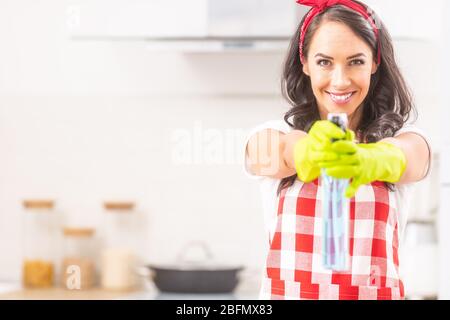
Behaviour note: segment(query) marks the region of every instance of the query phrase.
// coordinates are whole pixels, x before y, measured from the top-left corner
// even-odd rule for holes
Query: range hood
[[[67,9],[67,21],[70,37],[79,40],[147,40],[149,48],[159,50],[207,51],[240,50],[270,50],[285,49],[289,39],[295,30],[299,18],[303,14],[302,7],[298,5],[292,0],[170,0],[71,0]]]

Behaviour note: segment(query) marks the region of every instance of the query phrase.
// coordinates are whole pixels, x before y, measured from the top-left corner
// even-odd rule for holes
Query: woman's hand
[[[333,139],[347,139],[351,137],[330,121],[322,120],[315,123],[309,131],[307,136],[299,140],[294,147],[294,154],[295,168],[299,179],[304,182],[310,182],[316,179],[320,174],[321,168],[318,164],[326,165],[331,161],[338,160],[339,156],[335,151],[331,150],[332,142]]]
[[[348,187],[346,191],[346,196],[350,198],[354,196],[359,186],[376,181],[382,181],[392,183],[398,182],[404,173],[406,166],[406,157],[403,151],[398,147],[386,142],[381,142],[365,144],[357,144],[352,141],[335,141],[329,149],[338,157],[331,161],[324,161],[318,164],[321,168],[325,168],[328,175],[337,178],[348,179],[352,178],[352,182]]]

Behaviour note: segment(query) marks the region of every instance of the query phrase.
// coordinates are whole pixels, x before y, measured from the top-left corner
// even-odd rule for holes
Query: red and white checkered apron
[[[279,197],[276,225],[270,240],[270,247],[260,294],[260,299],[334,299],[345,300],[368,299],[404,299],[404,288],[399,276],[398,243],[398,214],[394,197],[382,182],[376,182],[360,187],[350,203],[350,270],[345,272],[336,272],[323,268],[321,250],[322,221],[321,206],[321,188],[319,180],[309,183],[303,183],[298,180],[289,188],[283,190]]]

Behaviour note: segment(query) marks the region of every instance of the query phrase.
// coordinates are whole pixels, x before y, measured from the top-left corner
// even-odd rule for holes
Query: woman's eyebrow
[[[365,57],[367,56],[363,53],[359,53],[354,55],[353,55],[347,58],[347,60],[349,60],[359,57]],[[322,57],[328,59],[333,60],[333,58],[324,54],[320,53],[319,53],[314,56],[316,57]]]
[[[320,53],[319,53],[314,56],[316,57],[322,57],[328,59],[333,60],[333,58],[324,54]]]
[[[363,53],[359,53],[354,55],[353,55],[347,58],[347,60],[348,60],[360,57],[365,57],[367,56]]]

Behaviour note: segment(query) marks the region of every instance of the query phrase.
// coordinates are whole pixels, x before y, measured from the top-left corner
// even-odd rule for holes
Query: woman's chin
[[[327,113],[346,113],[348,117],[349,116],[350,116],[352,112],[348,111],[352,109],[349,108],[345,108],[341,106],[337,107],[331,107],[330,105],[330,108],[327,108]]]

